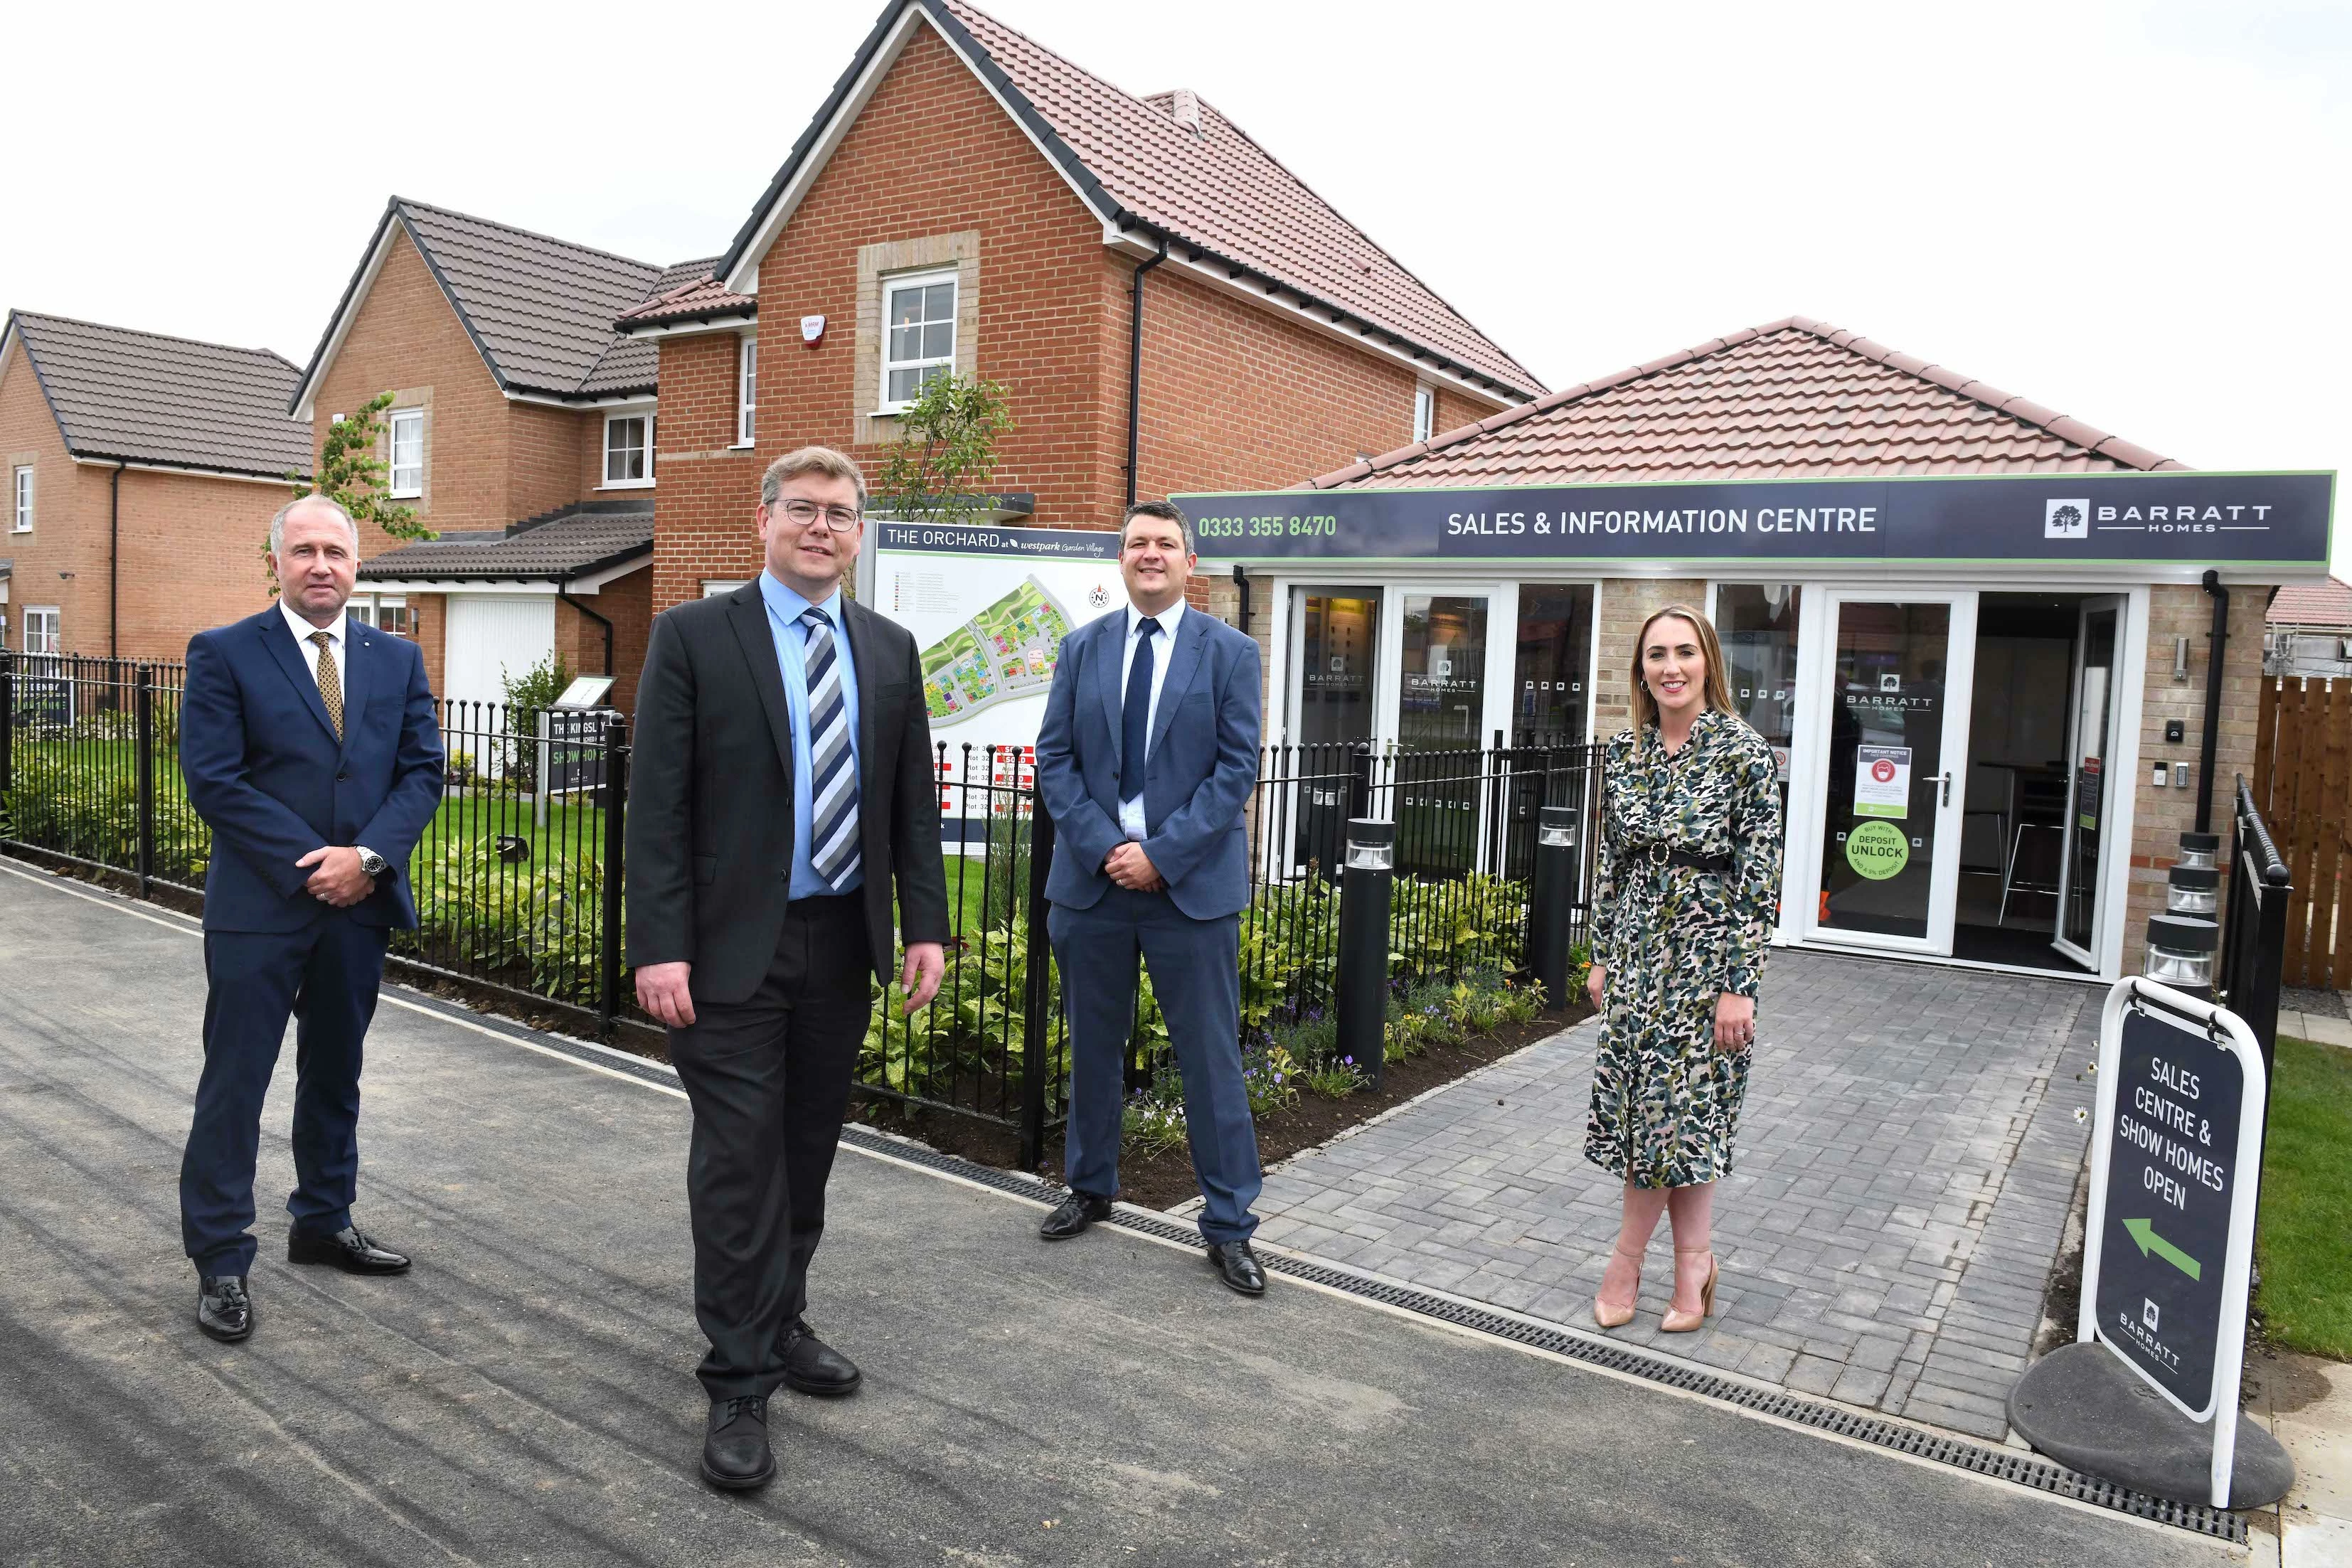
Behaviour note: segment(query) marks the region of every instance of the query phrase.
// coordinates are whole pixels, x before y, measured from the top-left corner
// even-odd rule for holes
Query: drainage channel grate
[[[1453,1325],[1851,1439],[2241,1545],[2248,1541],[2246,1519],[2239,1513],[2156,1498],[2066,1469],[2039,1458],[1955,1438],[1654,1358],[1631,1348],[1591,1340],[1408,1287],[1376,1281],[1328,1265],[1269,1252],[1261,1259],[1267,1270]],[[1041,1202],[1055,1199],[1061,1190],[1034,1177],[981,1165],[853,1124],[843,1131],[843,1142],[872,1153]],[[678,1081],[667,1066],[595,1048],[460,1008],[425,994],[404,997],[431,1010],[647,1082],[675,1089]],[[1131,1231],[1186,1245],[1198,1244],[1197,1229],[1154,1214],[1117,1209],[1110,1222]]]

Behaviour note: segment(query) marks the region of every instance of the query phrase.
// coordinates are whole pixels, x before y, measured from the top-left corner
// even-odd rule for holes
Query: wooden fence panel
[[[2252,791],[2294,878],[2283,980],[2287,985],[2352,989],[2352,680],[2270,676],[2263,684]]]

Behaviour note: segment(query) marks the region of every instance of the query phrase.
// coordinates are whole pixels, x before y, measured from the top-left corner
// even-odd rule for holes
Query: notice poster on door
[[[1856,769],[1853,808],[1854,815],[1901,820],[1907,816],[1912,761],[1911,747],[1861,746],[1856,748]]]

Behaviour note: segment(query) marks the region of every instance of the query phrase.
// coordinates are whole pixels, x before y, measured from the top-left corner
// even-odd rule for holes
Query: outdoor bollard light
[[[2219,846],[2219,835],[2208,832],[2184,831],[2179,835],[2179,846],[2176,866],[2195,870],[2216,870]]]
[[[2218,946],[2219,925],[2210,919],[2170,914],[2150,916],[2144,974],[2147,978],[2195,996],[2210,997],[2215,951]]]
[[[1573,884],[1577,865],[1577,813],[1572,808],[1546,806],[1539,812],[1529,911],[1528,966],[1549,1004],[1559,1007],[1566,1002]]]
[[[1389,969],[1389,931],[1394,858],[1394,823],[1359,818],[1348,822],[1341,894],[1335,1006],[1338,1048],[1343,1057],[1351,1056],[1375,1089],[1383,1082]]]
[[[2176,864],[2168,873],[2167,913],[2214,918],[2219,909],[2218,870]]]

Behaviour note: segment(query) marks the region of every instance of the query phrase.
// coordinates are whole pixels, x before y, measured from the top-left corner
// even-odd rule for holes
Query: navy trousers
[[[290,1142],[299,1182],[287,1205],[295,1236],[329,1236],[350,1225],[358,1162],[356,1134],[363,1040],[375,1009],[389,934],[385,927],[359,924],[339,910],[300,931],[289,933],[207,932],[204,937],[208,991],[204,1025],[205,1060],[179,1181],[184,1249],[202,1275],[247,1275],[256,1254],[254,1194],[261,1112],[290,1016],[297,1020],[297,1081]]]
[[[1205,1203],[1199,1228],[1212,1244],[1248,1239],[1258,1222],[1250,1210],[1264,1184],[1239,1052],[1238,916],[1196,921],[1179,911],[1165,892],[1141,893],[1113,885],[1091,909],[1053,904],[1047,921],[1068,1011],[1072,1080],[1066,1137],[1066,1179],[1073,1190],[1107,1198],[1118,1193],[1126,1049],[1133,1027],[1139,957],[1148,967],[1181,1073],[1191,1158]]]

